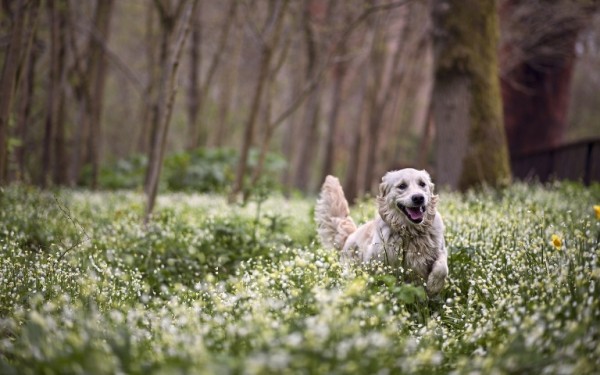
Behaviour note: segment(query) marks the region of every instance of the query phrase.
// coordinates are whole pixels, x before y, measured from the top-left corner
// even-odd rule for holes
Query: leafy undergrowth
[[[428,301],[420,285],[403,285],[389,272],[341,266],[335,253],[318,246],[311,217],[313,202],[275,197],[243,207],[227,205],[221,196],[174,194],[160,198],[155,216],[147,227],[142,226],[143,197],[136,193],[95,193],[63,190],[53,194],[19,186],[0,191],[0,374],[231,373],[383,373],[540,373],[597,373],[600,369],[600,222],[592,206],[600,203],[600,187],[585,188],[564,182],[546,187],[519,185],[500,191],[442,194],[440,206],[446,225],[450,278],[440,297]],[[373,206],[364,203],[354,211],[360,221],[374,214]]]

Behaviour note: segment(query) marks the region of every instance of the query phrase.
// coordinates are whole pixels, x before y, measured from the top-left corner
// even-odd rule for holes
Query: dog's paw
[[[448,267],[444,264],[438,264],[437,267],[434,267],[428,277],[426,285],[426,291],[429,296],[434,296],[438,294],[444,286],[446,278],[448,273]]]

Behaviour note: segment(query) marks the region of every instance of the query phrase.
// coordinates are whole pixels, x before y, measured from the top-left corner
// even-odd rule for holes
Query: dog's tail
[[[322,186],[320,195],[315,208],[315,220],[317,224],[317,230],[323,245],[327,247],[332,247],[341,250],[345,242],[349,235],[356,231],[356,226],[349,214],[349,207],[342,188],[338,179],[332,176],[327,176]]]

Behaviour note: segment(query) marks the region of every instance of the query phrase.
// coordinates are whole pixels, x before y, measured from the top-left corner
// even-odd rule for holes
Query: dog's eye
[[[425,187],[426,185],[427,184],[423,181],[420,181],[419,184],[420,187]]]
[[[401,190],[403,190],[407,188],[407,184],[406,183],[402,183],[398,185],[397,188]]]

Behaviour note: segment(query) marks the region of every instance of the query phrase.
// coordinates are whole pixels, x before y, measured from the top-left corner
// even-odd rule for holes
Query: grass
[[[501,191],[482,191],[463,194],[441,193],[440,209],[446,224],[450,277],[440,297],[428,301],[421,285],[402,285],[390,272],[340,266],[337,254],[318,245],[311,217],[314,202],[273,197],[244,207],[228,206],[222,196],[175,194],[162,196],[150,226],[142,226],[143,196],[133,192],[99,193],[66,190],[50,193],[20,186],[2,189],[0,199],[0,374],[231,373],[345,373],[502,374],[506,373],[589,374],[600,372],[600,222],[592,207],[600,202],[600,186],[585,188],[577,184],[559,183],[547,186],[518,184]],[[356,221],[364,221],[375,213],[371,203],[362,203],[354,211]]]

